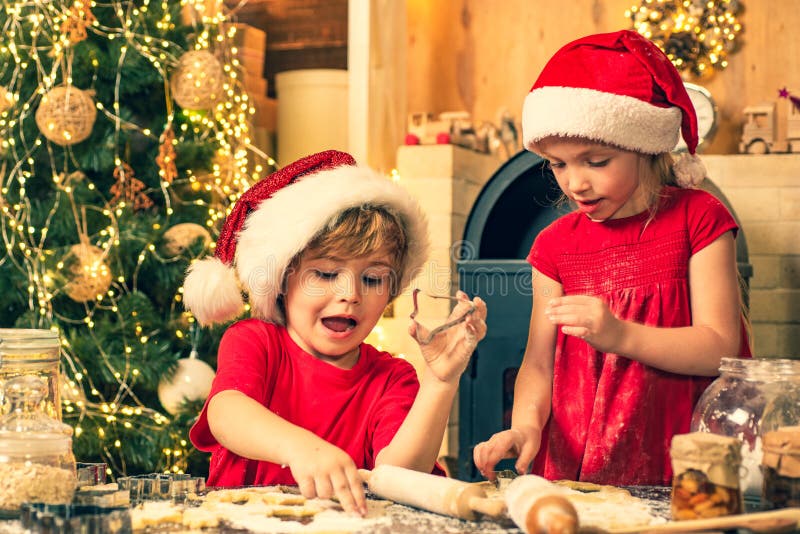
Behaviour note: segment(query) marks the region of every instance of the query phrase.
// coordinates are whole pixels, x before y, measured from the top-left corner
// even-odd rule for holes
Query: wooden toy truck
[[[745,121],[739,148],[740,153],[760,154],[773,153],[800,152],[800,112],[795,106],[791,105],[786,118],[786,135],[779,131],[776,110],[775,102],[748,107],[743,110]]]

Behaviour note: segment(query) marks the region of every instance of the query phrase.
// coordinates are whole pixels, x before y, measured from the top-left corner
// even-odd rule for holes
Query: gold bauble
[[[98,296],[106,293],[111,285],[112,279],[111,270],[105,262],[106,253],[98,247],[86,244],[76,244],[71,247],[69,252],[62,261],[65,275],[68,281],[64,287],[64,292],[72,299],[77,302],[84,302],[95,300]]]
[[[49,140],[61,146],[73,145],[82,142],[90,136],[96,117],[96,108],[93,99],[87,92],[71,86],[60,86],[54,88],[43,96],[35,114],[36,124],[44,136]]]
[[[223,95],[223,88],[225,76],[221,63],[213,54],[206,50],[195,50],[184,53],[180,58],[174,72],[171,77],[170,84],[173,99],[184,109],[193,110],[210,110]]]
[[[169,228],[163,235],[164,239],[163,252],[169,256],[176,256],[181,254],[187,250],[190,246],[198,240],[202,238],[204,245],[208,245],[212,239],[210,234],[207,229],[200,225],[195,223],[180,223]]]
[[[1,113],[9,109],[15,104],[14,95],[10,92],[4,87],[0,86],[0,113]]]

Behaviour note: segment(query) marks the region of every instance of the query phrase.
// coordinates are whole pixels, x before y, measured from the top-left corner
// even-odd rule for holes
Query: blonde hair
[[[647,195],[650,214],[646,222],[645,227],[656,215],[661,203],[663,186],[673,186],[680,187],[673,169],[674,159],[671,153],[661,153],[656,155],[640,154],[640,180],[644,181],[645,194]],[[748,292],[748,284],[742,276],[737,266],[737,278],[740,291],[739,300],[741,317],[751,352],[753,348],[752,337],[752,326],[746,296]]]
[[[391,298],[396,297],[400,289],[399,282],[403,277],[408,257],[408,237],[400,215],[390,208],[367,204],[346,209],[330,220],[324,229],[314,236],[305,248],[295,256],[287,267],[284,279],[285,285],[286,274],[295,270],[303,255],[310,252],[317,256],[334,256],[359,257],[379,251],[386,251],[391,259],[394,272],[391,278],[390,291]]]
[[[661,203],[660,201],[663,195],[663,190],[664,186],[678,186],[676,177],[673,170],[674,159],[670,153],[648,154],[638,153],[639,157],[639,177],[645,194],[650,215],[647,222],[650,222],[655,216]]]

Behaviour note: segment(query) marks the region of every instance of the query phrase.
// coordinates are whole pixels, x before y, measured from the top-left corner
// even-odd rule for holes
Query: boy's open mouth
[[[325,327],[333,331],[338,332],[343,332],[352,329],[356,327],[357,323],[354,319],[346,317],[327,317],[322,319],[322,322]]]

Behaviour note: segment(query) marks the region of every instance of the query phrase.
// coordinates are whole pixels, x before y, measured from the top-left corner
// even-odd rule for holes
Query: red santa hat
[[[226,219],[216,244],[215,256],[194,262],[189,268],[184,285],[184,303],[201,325],[221,323],[237,318],[244,310],[242,291],[247,292],[252,316],[281,324],[284,318],[276,302],[281,292],[285,271],[291,261],[337,215],[346,209],[367,204],[386,207],[397,214],[407,234],[408,244],[407,259],[400,286],[401,291],[418,272],[427,257],[429,245],[426,219],[417,202],[406,190],[369,168],[358,166],[349,154],[332,150],[305,157],[257,182],[241,196]]]
[[[539,141],[549,136],[580,137],[648,154],[657,154],[673,150],[681,133],[687,146],[689,157],[678,163],[675,169],[679,179],[684,185],[699,183],[706,173],[695,154],[698,141],[696,113],[678,72],[665,54],[653,43],[635,31],[623,30],[617,32],[587,36],[569,43],[556,52],[543,69],[524,102],[522,117],[523,140],[527,149],[536,152]]]

